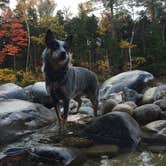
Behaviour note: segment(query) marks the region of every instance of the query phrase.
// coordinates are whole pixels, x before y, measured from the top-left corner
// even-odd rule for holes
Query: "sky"
[[[70,8],[70,10],[75,16],[78,12],[78,4],[82,2],[86,2],[88,0],[55,0],[55,1],[57,5],[56,10],[63,9],[64,7],[69,8]],[[16,4],[16,0],[10,0],[10,6],[13,10],[15,8]]]

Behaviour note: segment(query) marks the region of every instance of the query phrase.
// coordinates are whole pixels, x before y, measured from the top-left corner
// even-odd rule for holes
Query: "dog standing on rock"
[[[98,103],[99,91],[99,86],[96,74],[89,70],[85,68],[79,67],[73,67],[69,65],[70,63],[69,49],[71,45],[72,40],[72,36],[68,36],[66,40],[64,41],[56,40],[51,30],[48,30],[45,37],[46,46],[47,46],[43,52],[43,63],[42,70],[45,76],[46,88],[48,92],[51,96],[53,100],[55,105],[54,105],[57,116],[59,122],[59,126],[60,128],[64,127],[65,123],[67,119],[69,109],[69,105],[70,99],[75,98],[78,102],[78,110],[81,105],[81,95],[85,95],[89,98],[93,105],[94,112],[94,116],[97,116]],[[63,103],[63,115],[60,110],[60,105],[59,103],[61,99]]]

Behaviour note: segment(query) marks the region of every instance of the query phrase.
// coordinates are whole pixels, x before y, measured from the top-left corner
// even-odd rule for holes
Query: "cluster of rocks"
[[[79,139],[87,145],[82,139],[89,140],[88,145],[92,147],[83,150],[87,156],[109,154],[112,156],[116,155],[119,150],[119,147],[128,146],[133,147],[143,142],[150,145],[155,143],[162,145],[166,142],[166,85],[152,86],[152,83],[154,79],[153,75],[144,71],[136,70],[119,74],[105,81],[101,86],[100,93],[99,115],[97,118],[93,118],[93,112],[92,105],[89,99],[85,97],[82,98],[82,104],[79,110],[79,114],[76,114],[78,104],[75,100],[71,100],[70,105],[70,113],[68,121],[84,127],[79,128]],[[56,115],[53,109],[50,109],[53,105],[51,98],[46,91],[44,82],[38,82],[32,85],[23,88],[11,83],[5,84],[0,86],[0,129],[1,131],[0,144],[8,144],[17,140],[22,136],[35,132],[39,129],[50,125],[56,123]],[[16,149],[9,149],[0,160],[0,162],[5,162],[9,159],[9,163],[13,158],[8,156],[19,156],[25,153],[31,161],[43,161],[43,163],[48,164],[47,160],[57,164],[58,165],[75,165],[73,163],[79,163],[80,165],[86,160],[81,160],[78,152],[74,154],[75,150],[63,147],[59,148],[50,146],[52,147],[36,147],[35,150],[31,148]],[[69,145],[74,146],[68,139],[67,144],[63,141],[62,145]],[[95,145],[97,144],[108,144],[106,145]],[[108,151],[103,147],[107,146]],[[36,158],[33,156],[39,156]]]

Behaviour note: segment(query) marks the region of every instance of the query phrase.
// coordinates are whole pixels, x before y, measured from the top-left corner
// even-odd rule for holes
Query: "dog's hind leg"
[[[99,89],[97,89],[95,93],[92,94],[92,93],[88,95],[90,100],[92,102],[94,113],[94,115],[96,118],[98,109],[99,101]]]
[[[78,114],[79,110],[80,106],[81,108],[82,103],[81,96],[77,96],[76,98],[75,96],[75,100],[78,102],[78,106],[76,111]]]

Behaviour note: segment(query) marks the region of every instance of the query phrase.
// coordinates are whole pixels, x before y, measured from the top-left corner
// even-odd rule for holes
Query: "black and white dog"
[[[80,96],[84,95],[88,96],[91,101],[93,105],[94,111],[94,115],[97,116],[98,102],[99,90],[99,86],[96,74],[89,70],[84,68],[78,67],[73,67],[68,64],[70,64],[69,49],[71,45],[72,40],[72,36],[68,36],[66,40],[62,41],[55,39],[53,33],[49,30],[48,30],[45,37],[46,46],[47,46],[43,52],[43,64],[42,69],[45,77],[46,87],[46,88],[48,92],[51,96],[55,104],[55,110],[57,114],[58,119],[60,128],[63,127],[67,119],[69,108],[69,103],[71,98],[74,98],[78,101],[79,105],[78,107],[82,106],[81,105],[81,101]],[[60,111],[59,102],[61,99],[63,102],[63,113],[62,115]]]

